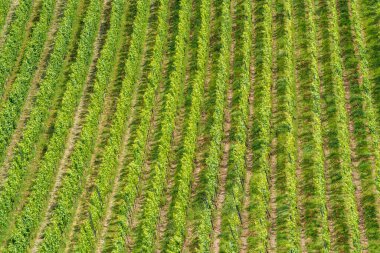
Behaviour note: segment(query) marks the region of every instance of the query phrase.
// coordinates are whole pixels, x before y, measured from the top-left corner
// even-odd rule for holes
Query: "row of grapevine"
[[[380,22],[380,2],[376,0],[356,0],[351,2],[354,5],[361,5],[356,7],[356,15],[360,14],[363,22],[363,26],[364,30],[366,47],[365,48],[368,52],[369,68],[369,72],[373,85],[372,90],[375,110],[376,110],[378,122],[380,118],[380,38],[380,28],[379,30]],[[358,24],[359,19],[356,19],[356,24]]]
[[[288,252],[300,250],[300,235],[298,225],[298,219],[299,215],[297,209],[296,194],[296,166],[295,113],[295,90],[293,37],[292,14],[291,1],[287,0],[276,0],[275,3],[276,14],[275,18],[276,50],[276,77],[275,81],[276,97],[275,102],[277,105],[276,118],[274,124],[274,133],[277,143],[275,147],[276,157],[276,175],[275,180],[276,202],[276,228],[277,232],[276,237],[276,248],[280,251],[286,251]]]
[[[169,213],[169,222],[167,236],[169,239],[165,246],[167,251],[172,252],[177,252],[181,251],[184,238],[187,214],[187,208],[191,189],[190,185],[193,168],[193,161],[197,142],[198,124],[200,117],[201,104],[203,103],[203,92],[204,88],[209,51],[210,33],[210,0],[203,0],[200,4],[200,29],[198,35],[196,58],[196,70],[194,78],[192,81],[192,91],[189,111],[185,128],[183,143],[183,148],[179,163],[176,170],[174,191],[173,199]]]
[[[67,124],[70,125],[70,120],[78,102],[81,90],[88,71],[92,52],[92,46],[96,37],[101,9],[101,1],[97,0],[93,0],[90,4],[88,11],[85,18],[85,25],[83,29],[78,48],[77,59],[75,63],[71,66],[72,71],[63,100],[61,109],[58,113],[57,120],[55,126],[55,132],[49,143],[48,150],[40,164],[40,168],[37,172],[37,176],[25,205],[16,218],[15,227],[6,249],[10,252],[20,252],[26,250],[30,242],[31,237],[36,229],[39,223],[43,209],[46,205],[47,196],[53,182],[55,172],[54,168],[59,160],[60,152],[56,149],[60,149],[64,145],[59,142],[65,141],[65,134],[62,138],[61,135]],[[48,115],[49,106],[53,95],[58,77],[62,71],[64,59],[68,51],[70,40],[73,36],[73,25],[80,20],[76,15],[76,11],[80,1],[73,0],[68,2],[49,63],[45,77],[41,84],[39,94],[37,95],[36,104],[31,113],[30,119],[27,124],[24,133],[23,138],[17,147],[14,162],[12,162],[11,169],[17,171],[23,171],[32,157],[34,146],[42,130],[44,122]],[[9,216],[4,214],[2,218],[6,218]],[[75,88],[77,91],[73,92]]]
[[[355,158],[358,162],[357,168],[360,175],[362,188],[361,197],[361,204],[364,211],[365,226],[369,245],[369,250],[374,252],[380,250],[380,236],[379,231],[380,227],[378,214],[380,210],[378,206],[380,196],[376,187],[376,180],[378,176],[380,164],[378,146],[377,125],[373,108],[371,94],[371,86],[368,74],[368,65],[361,36],[361,32],[362,34],[354,0],[350,4],[346,1],[339,0],[337,3],[338,15],[343,62],[344,69],[347,83],[349,87],[350,101],[346,101],[351,105],[350,117],[353,123],[353,134],[355,145],[353,150],[355,154]]]
[[[170,142],[173,129],[175,113],[177,108],[177,101],[179,92],[179,88],[184,80],[184,74],[186,62],[186,51],[187,46],[186,41],[189,34],[190,5],[190,1],[186,0],[180,1],[178,32],[175,43],[175,52],[173,62],[173,69],[169,77],[169,88],[164,99],[165,103],[160,124],[160,138],[158,141],[157,159],[152,166],[152,173],[149,179],[145,200],[142,209],[142,215],[143,219],[140,223],[139,232],[136,245],[136,251],[148,251],[152,249],[153,245],[153,241],[159,210],[160,197],[162,193],[166,176],[167,155],[170,148]],[[118,234],[113,246],[115,251],[120,252],[124,251],[124,238],[128,231],[127,227],[128,222],[126,218],[131,209],[137,194],[136,183],[138,179],[135,175],[133,180],[129,181],[121,191],[121,195],[123,199],[122,203],[118,212],[121,216],[118,217],[120,225]],[[138,165],[132,163],[133,166]],[[136,169],[132,167],[130,169]]]
[[[318,69],[317,49],[316,38],[316,29],[314,21],[315,13],[312,0],[296,0],[294,3],[297,26],[297,34],[296,39],[299,52],[297,56],[297,77],[299,97],[299,141],[301,176],[298,180],[300,186],[302,199],[301,203],[304,209],[303,218],[303,222],[305,231],[306,249],[310,252],[329,252],[330,244],[330,235],[328,229],[327,218],[325,180],[323,148],[321,122],[321,112],[320,83]]]
[[[328,187],[329,216],[332,222],[333,235],[331,238],[331,249],[335,251],[348,252],[352,249],[360,252],[360,246],[358,226],[358,216],[355,201],[352,177],[349,141],[347,114],[345,108],[345,102],[342,75],[342,61],[340,57],[338,28],[335,2],[331,0],[322,0],[317,2],[318,25],[321,38],[320,48],[321,70],[323,74],[321,78],[323,114],[323,127],[324,147],[326,163],[326,183]]]
[[[330,248],[330,235],[328,229],[327,219],[326,198],[323,147],[321,121],[321,112],[320,83],[318,69],[317,49],[316,38],[316,29],[314,21],[315,14],[313,2],[309,0],[305,1],[298,1],[294,1],[296,11],[297,33],[296,39],[299,53],[297,60],[298,64],[297,82],[299,83],[299,122],[300,154],[301,178],[299,178],[302,200],[302,205],[304,208],[303,221],[305,232],[306,247],[308,251],[315,251],[328,252]]]
[[[47,226],[43,234],[43,240],[40,249],[43,252],[54,252],[58,251],[64,241],[62,236],[66,231],[72,220],[72,215],[74,207],[76,206],[77,198],[82,190],[83,178],[86,174],[86,169],[93,149],[96,136],[99,117],[103,109],[104,97],[106,88],[111,79],[112,70],[115,64],[115,55],[120,47],[122,37],[120,35],[125,18],[125,13],[127,6],[123,0],[113,2],[110,21],[110,27],[107,33],[105,44],[101,51],[100,56],[96,66],[97,70],[94,83],[93,92],[89,103],[88,112],[79,139],[75,145],[71,156],[71,160],[68,166],[67,173],[63,178],[61,187],[58,189],[56,203],[54,208],[51,212],[51,217]],[[64,134],[60,135],[59,141],[65,140],[73,120],[70,117],[70,123],[65,125],[63,129]],[[73,94],[79,101],[81,89],[74,89],[68,94]],[[64,145],[61,143],[62,149],[58,154],[62,153]],[[68,115],[73,116],[74,109]],[[52,167],[54,168],[57,164],[55,161]],[[57,155],[52,158],[55,160]]]
[[[96,191],[92,192],[89,200],[90,204],[88,215],[80,226],[80,233],[76,247],[76,251],[85,252],[90,252],[94,250],[97,239],[96,236],[100,226],[101,222],[104,218],[105,213],[109,196],[112,189],[112,183],[116,176],[117,158],[120,152],[122,139],[126,123],[131,111],[132,96],[140,77],[141,63],[143,55],[145,42],[147,34],[148,20],[150,13],[150,0],[141,0],[137,2],[137,12],[134,23],[131,43],[125,67],[126,76],[123,82],[121,92],[117,103],[117,107],[112,124],[110,132],[110,136],[106,145],[103,159],[99,173],[96,178],[95,187]],[[132,169],[128,175],[128,179],[133,178]]]
[[[267,214],[269,209],[268,205],[269,201],[269,187],[268,183],[269,167],[270,128],[271,106],[271,85],[272,39],[272,28],[271,30],[272,19],[271,0],[260,0],[255,2],[254,7],[255,39],[253,52],[255,57],[254,64],[254,75],[255,79],[253,87],[254,92],[253,117],[252,135],[253,141],[253,171],[250,186],[250,210],[249,215],[251,223],[249,227],[251,234],[249,238],[249,248],[258,250],[256,252],[266,252],[268,247],[268,223]]]
[[[21,65],[16,78],[11,88],[10,93],[7,98],[2,104],[0,114],[0,162],[4,159],[4,154],[14,131],[31,84],[35,72],[38,66],[50,28],[50,25],[53,19],[54,10],[56,7],[56,0],[49,0],[43,2],[39,19],[34,28],[29,42],[28,42]]]
[[[24,36],[29,33],[25,33],[25,29],[28,22],[32,14],[33,5],[34,1],[30,0],[26,0],[24,1],[20,1],[19,5],[16,8],[14,15],[14,19],[10,27],[4,43],[0,48],[0,97],[3,95],[4,87],[11,72],[16,63],[16,61],[18,56],[24,40]]]
[[[162,80],[162,74],[163,66],[162,68],[165,44],[167,39],[168,23],[168,0],[161,0],[159,2],[157,34],[155,38],[155,42],[152,54],[152,59],[150,63],[150,71],[147,80],[148,84],[143,97],[143,105],[140,113],[140,122],[136,132],[136,137],[133,142],[132,149],[132,160],[127,167],[125,171],[133,171],[132,168],[141,168],[144,162],[149,128],[154,104],[154,99],[156,92],[156,90]]]
[[[6,20],[6,18],[11,6],[11,0],[4,0],[0,2],[0,33],[1,33],[4,27],[4,24]]]
[[[231,37],[232,31],[232,25],[230,9],[230,1],[222,1],[216,4],[220,10],[218,17],[218,24],[220,31],[219,43],[220,47],[217,60],[215,77],[214,99],[211,118],[210,139],[205,164],[205,168],[201,171],[199,186],[196,193],[194,207],[195,226],[198,228],[194,231],[195,241],[195,250],[198,252],[209,252],[211,244],[210,236],[212,232],[212,214],[214,210],[214,198],[216,194],[221,151],[221,146],[223,134],[224,109],[226,98],[227,83],[229,79]]]
[[[25,60],[24,60],[19,74],[13,86],[15,88],[12,92],[3,109],[0,113],[0,122],[2,122],[0,129],[1,136],[4,145],[1,148],[3,158],[3,153],[15,127],[18,115],[20,111],[30,82],[33,75],[29,71],[33,72],[33,69],[37,67],[42,49],[44,44],[44,40],[49,29],[50,18],[52,18],[55,1],[47,1],[42,10],[40,22],[37,26],[33,33],[33,35],[27,50]],[[0,231],[4,231],[6,229],[8,222],[8,216],[16,204],[18,203],[20,191],[24,178],[27,173],[27,162],[24,161],[25,156],[31,156],[31,151],[30,146],[26,146],[26,143],[21,142],[17,146],[14,159],[12,161],[6,180],[3,185],[0,195],[1,202],[0,207],[1,218],[0,219]],[[33,113],[41,113],[37,110],[41,108],[35,108]]]
[[[251,78],[250,73],[251,58],[252,38],[252,10],[251,1],[242,0],[237,2],[237,29],[234,71],[235,71],[233,86],[231,129],[230,141],[231,145],[228,161],[228,169],[226,181],[226,194],[222,209],[222,226],[220,246],[220,250],[224,252],[235,252],[239,251],[239,239],[241,232],[241,215],[243,207],[244,191],[244,184],[246,172],[246,164],[245,160],[246,154],[248,114],[248,98]]]

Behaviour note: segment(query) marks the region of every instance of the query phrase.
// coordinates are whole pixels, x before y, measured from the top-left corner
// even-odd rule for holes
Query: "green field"
[[[167,252],[171,253],[210,252],[272,253],[335,252],[380,252],[380,0],[0,0],[0,252],[97,252]]]

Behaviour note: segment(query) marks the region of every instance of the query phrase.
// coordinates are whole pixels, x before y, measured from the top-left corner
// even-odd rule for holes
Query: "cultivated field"
[[[242,252],[290,252],[380,252],[380,0],[0,0],[0,252],[142,252]]]

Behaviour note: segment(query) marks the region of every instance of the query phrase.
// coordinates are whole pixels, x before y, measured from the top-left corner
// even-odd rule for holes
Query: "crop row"
[[[146,149],[148,134],[154,103],[154,99],[157,88],[162,80],[162,69],[164,50],[167,38],[168,26],[167,22],[168,14],[168,0],[161,0],[158,12],[158,24],[157,28],[158,34],[156,35],[152,58],[150,65],[150,70],[147,81],[148,85],[144,93],[142,110],[140,113],[140,123],[137,129],[136,137],[134,140],[132,148],[133,152],[132,153],[133,157],[131,163],[127,167],[126,171],[133,171],[132,168],[142,168],[144,160],[146,156]],[[141,245],[138,240],[137,245]],[[143,247],[147,244],[144,243],[142,247]]]
[[[308,251],[328,252],[330,245],[330,235],[328,229],[327,219],[326,198],[323,148],[321,122],[321,113],[320,82],[318,70],[317,48],[316,39],[316,29],[314,21],[315,14],[313,2],[309,0],[305,1],[298,0],[294,1],[297,21],[297,37],[299,53],[297,61],[298,76],[297,80],[299,84],[298,92],[300,97],[299,101],[299,141],[301,176],[299,179],[300,187],[302,194],[302,204],[304,208],[303,221],[305,228],[306,247]]]
[[[201,171],[199,186],[196,195],[194,212],[196,231],[195,230],[196,252],[210,252],[212,227],[212,214],[214,210],[214,197],[216,196],[221,150],[221,146],[223,134],[224,109],[226,98],[227,84],[229,79],[230,59],[230,51],[232,27],[231,26],[230,1],[223,1],[214,4],[220,4],[218,7],[220,15],[218,16],[220,29],[219,43],[220,47],[217,60],[215,79],[215,94],[212,95],[215,97],[211,119],[210,142],[205,163],[206,163],[204,170]]]
[[[3,154],[15,128],[22,107],[35,69],[36,69],[43,49],[53,14],[55,1],[46,1],[42,8],[39,22],[33,32],[32,38],[25,53],[25,57],[22,63],[20,71],[13,85],[9,97],[5,102],[0,113],[0,120],[1,124],[0,128],[1,140],[1,157],[4,157]],[[22,159],[26,156],[31,156],[32,150],[19,143],[16,150],[15,157],[11,164],[7,177],[0,194],[0,198],[1,202],[0,207],[1,218],[0,219],[0,232],[6,229],[8,221],[8,214],[14,207],[18,203],[20,187],[27,172],[26,168],[27,164]]]
[[[1,45],[0,62],[0,96],[3,96],[4,87],[10,74],[13,67],[15,66],[17,58],[21,49],[25,34],[25,29],[28,21],[32,13],[33,5],[34,1],[30,0],[26,0],[24,1],[20,1],[19,5],[16,8],[14,15],[14,19],[12,22],[3,45]]]
[[[40,15],[39,16],[39,20],[35,25],[30,40],[27,45],[21,65],[16,78],[11,88],[10,93],[7,98],[2,104],[0,114],[0,161],[4,160],[4,153],[16,126],[29,89],[35,72],[38,67],[40,60],[49,31],[51,22],[53,19],[53,15],[56,4],[56,0],[49,0],[43,2]],[[10,61],[7,66],[11,65]]]
[[[39,170],[37,172],[37,176],[25,205],[16,219],[15,228],[11,237],[8,242],[7,250],[11,252],[18,252],[23,251],[28,247],[31,237],[38,226],[43,211],[46,205],[47,196],[53,182],[56,167],[65,142],[67,133],[73,113],[78,102],[80,93],[89,67],[92,51],[92,45],[96,36],[101,7],[100,0],[95,0],[91,2],[85,19],[86,23],[83,29],[78,48],[77,59],[75,63],[71,66],[72,71],[62,103],[62,107],[58,113],[57,120],[55,126],[55,131],[48,145],[48,149],[41,162]],[[55,89],[58,77],[62,71],[64,59],[68,51],[70,40],[73,36],[73,26],[78,20],[76,13],[77,7],[80,1],[69,1],[67,5],[61,25],[59,29],[53,51],[47,69],[45,77],[41,84],[39,94],[37,95],[36,104],[31,113],[30,119],[26,126],[22,140],[17,147],[14,162],[12,162],[11,169],[18,171],[24,171],[25,167],[32,156],[31,153],[43,127],[43,124],[47,117],[50,103]],[[4,218],[9,217],[4,215]]]
[[[294,61],[293,36],[292,32],[293,28],[291,1],[287,0],[276,0],[275,5],[276,11],[275,22],[276,48],[277,46],[276,55],[277,59],[275,84],[276,96],[275,102],[277,105],[276,118],[274,124],[274,133],[277,143],[275,147],[276,159],[276,176],[275,180],[276,202],[276,248],[280,251],[299,251],[300,247],[300,235],[298,225],[299,214],[297,210],[296,193],[296,167],[295,112],[295,92]]]
[[[88,112],[79,139],[75,145],[71,156],[71,160],[68,166],[67,173],[62,180],[62,184],[57,193],[56,205],[51,212],[51,217],[47,226],[44,232],[43,239],[40,250],[43,252],[57,252],[64,241],[62,236],[71,222],[73,210],[76,205],[77,199],[82,189],[83,182],[83,178],[86,173],[90,157],[93,149],[97,131],[98,120],[103,108],[105,91],[107,86],[111,79],[112,70],[115,64],[115,55],[119,46],[122,37],[120,35],[122,28],[126,6],[124,0],[113,2],[111,14],[110,27],[107,33],[106,41],[96,66],[97,70],[94,83],[94,89],[89,103]],[[68,116],[69,124],[64,121],[64,127],[61,129],[64,134],[59,134],[57,139],[63,147],[52,158],[59,161],[56,157],[62,153],[67,134],[73,121],[72,117],[75,108],[79,100],[82,88],[82,83],[79,89],[74,86],[69,90],[68,95],[69,108],[64,109],[63,115]],[[67,109],[72,111],[66,115]],[[55,162],[51,167],[55,167],[57,163]]]
[[[349,102],[351,106],[350,114],[353,125],[353,135],[355,143],[354,151],[355,155],[354,159],[358,161],[357,168],[359,172],[362,186],[361,199],[361,205],[364,211],[365,226],[369,245],[369,250],[374,252],[380,250],[380,236],[379,232],[380,226],[378,218],[379,207],[377,205],[379,199],[379,195],[376,188],[376,180],[379,170],[379,158],[377,128],[371,94],[371,85],[368,74],[368,65],[365,54],[363,42],[361,38],[361,31],[359,19],[357,17],[356,5],[352,2],[350,6],[347,1],[337,1],[338,15],[338,19],[341,43],[344,71],[347,77],[345,81],[349,87],[350,100]]]
[[[251,1],[242,0],[237,3],[236,19],[238,20],[237,27],[236,46],[234,62],[234,72],[233,91],[231,119],[231,129],[230,140],[231,146],[228,161],[228,169],[226,181],[226,194],[222,209],[222,220],[220,250],[224,252],[235,252],[239,251],[239,240],[241,232],[241,224],[242,226],[241,214],[243,210],[244,188],[244,184],[246,172],[246,151],[247,135],[248,113],[248,98],[251,82],[250,69],[251,65],[252,31],[252,10]]]
[[[11,0],[5,0],[0,2],[0,34],[4,28],[4,25],[6,18],[11,6]]]
[[[371,78],[373,85],[372,90],[375,110],[376,110],[378,122],[380,118],[380,39],[379,41],[380,33],[379,25],[380,19],[380,2],[376,0],[355,0],[351,2],[353,6],[360,4],[360,9],[358,5],[354,14],[358,16],[361,13],[361,18],[363,22],[363,28],[365,36],[365,40],[367,55],[369,63],[369,77]],[[359,24],[359,19],[357,18],[354,24]]]
[[[353,189],[348,128],[348,119],[345,107],[345,102],[342,75],[342,61],[340,56],[338,26],[337,21],[336,7],[334,1],[330,0],[323,0],[318,2],[318,27],[320,27],[321,42],[320,46],[321,48],[320,53],[322,75],[321,82],[324,113],[323,118],[323,136],[325,141],[324,145],[326,164],[326,183],[328,187],[329,216],[332,221],[332,227],[334,232],[334,236],[331,240],[331,249],[335,251],[348,251],[352,248],[359,251],[360,249],[358,222],[358,217]]]
[[[134,22],[131,43],[125,67],[126,76],[122,83],[122,87],[117,104],[117,108],[115,113],[110,132],[110,136],[106,145],[103,159],[95,185],[96,190],[91,194],[89,212],[86,218],[80,226],[80,235],[76,246],[76,250],[82,252],[89,252],[94,250],[96,241],[96,235],[104,215],[107,205],[107,200],[112,189],[112,183],[116,176],[117,158],[120,152],[122,139],[126,123],[131,111],[132,95],[140,76],[141,65],[146,37],[148,24],[148,20],[150,12],[150,0],[142,0],[137,2],[137,13]],[[132,170],[128,175],[129,180],[135,171]]]
[[[164,186],[163,182],[166,177],[167,154],[170,146],[171,135],[173,128],[175,111],[177,106],[176,101],[178,96],[180,84],[183,82],[185,65],[186,39],[189,32],[189,18],[190,14],[188,1],[180,1],[178,32],[175,43],[175,51],[173,63],[173,69],[170,75],[168,92],[164,98],[165,104],[161,124],[161,134],[158,143],[158,160],[152,166],[152,173],[149,179],[146,197],[142,208],[143,218],[139,230],[143,234],[139,233],[136,245],[136,251],[152,248],[154,233],[155,235],[155,226],[158,217],[160,197]],[[122,217],[119,217],[120,228],[116,239],[114,242],[114,251],[123,251],[124,247],[124,238],[128,232],[127,228],[128,224],[126,217],[130,211],[136,197],[137,192],[136,185],[138,178],[134,176],[133,180],[128,182],[122,190],[122,196],[123,200],[118,211]],[[147,244],[140,244],[143,240]],[[136,171],[136,168],[130,167]],[[138,165],[132,163],[133,166]]]
[[[191,80],[192,84],[192,91],[189,112],[185,126],[185,132],[183,143],[183,148],[175,176],[175,180],[173,200],[169,212],[169,221],[167,237],[170,238],[165,246],[166,250],[170,252],[177,252],[181,251],[185,234],[187,213],[187,207],[189,202],[191,178],[194,164],[193,161],[197,142],[198,124],[200,118],[201,108],[203,101],[203,94],[209,53],[210,31],[210,0],[203,0],[200,4],[200,29],[198,35],[196,58],[196,70],[194,78]]]
[[[269,167],[270,128],[271,106],[271,92],[272,76],[271,72],[272,52],[272,13],[270,0],[261,0],[254,3],[255,33],[255,46],[253,52],[255,56],[254,65],[254,72],[255,82],[253,86],[254,93],[252,137],[253,141],[252,147],[253,151],[253,171],[250,186],[250,211],[249,215],[251,222],[249,230],[252,234],[249,239],[249,248],[256,249],[257,252],[266,252],[268,247],[268,223],[267,214],[269,209],[268,205],[269,201],[269,187],[268,183]]]

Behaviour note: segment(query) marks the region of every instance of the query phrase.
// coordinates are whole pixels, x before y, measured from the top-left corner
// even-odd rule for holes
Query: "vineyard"
[[[357,252],[380,253],[380,0],[0,0],[0,252],[97,252],[200,252],[270,252]]]

